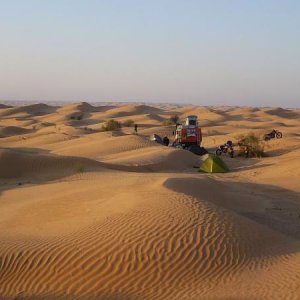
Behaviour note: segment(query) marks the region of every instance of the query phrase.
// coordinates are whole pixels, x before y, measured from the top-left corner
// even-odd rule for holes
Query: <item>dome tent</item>
[[[228,167],[220,157],[216,155],[209,155],[207,159],[204,161],[199,169],[199,172],[212,173],[224,173],[229,171]]]

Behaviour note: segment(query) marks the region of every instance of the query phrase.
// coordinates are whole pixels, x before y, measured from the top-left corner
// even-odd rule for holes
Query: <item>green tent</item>
[[[207,159],[204,161],[199,169],[199,172],[214,173],[224,173],[229,171],[228,167],[227,166],[219,156],[215,155],[209,155]]]

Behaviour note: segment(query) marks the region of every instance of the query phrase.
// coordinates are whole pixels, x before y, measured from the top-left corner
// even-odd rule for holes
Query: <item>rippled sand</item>
[[[94,107],[86,102],[57,107],[41,104],[17,107],[0,106],[0,299],[300,299],[300,293],[300,162],[300,111],[277,108],[250,108],[153,106],[137,105]],[[149,140],[149,135],[155,133],[172,138],[173,126],[161,126],[174,112],[184,117],[190,114],[198,114],[203,133],[203,145],[210,151],[230,139],[234,141],[237,135],[251,131],[261,135],[275,128],[283,132],[283,139],[276,139],[266,143],[265,148],[268,156],[262,159],[224,158],[232,172],[224,174],[200,174],[195,167],[200,165],[203,159],[187,151],[158,145]],[[121,122],[130,119],[139,124],[138,135],[134,134],[132,128],[123,127],[120,132],[101,132],[101,124],[112,117]]]

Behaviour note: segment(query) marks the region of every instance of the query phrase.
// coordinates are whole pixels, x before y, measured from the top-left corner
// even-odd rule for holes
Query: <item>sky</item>
[[[7,100],[64,101],[102,101],[191,103],[201,105],[229,105],[299,107],[300,99],[300,0],[281,0],[205,0],[102,0],[0,0],[0,99]]]

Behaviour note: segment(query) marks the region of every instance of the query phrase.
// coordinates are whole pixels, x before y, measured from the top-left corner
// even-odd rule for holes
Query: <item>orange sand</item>
[[[279,108],[249,108],[157,106],[135,105],[94,107],[86,102],[56,107],[41,104],[19,107],[0,106],[0,299],[300,299],[300,146],[300,110],[286,110]],[[260,159],[224,158],[232,172],[224,174],[202,174],[193,167],[201,164],[202,158],[184,150],[163,147],[148,140],[149,135],[155,133],[172,138],[173,127],[161,125],[174,113],[184,117],[190,114],[198,114],[203,133],[203,146],[212,151],[220,144],[230,139],[234,141],[237,135],[251,131],[261,135],[275,128],[283,132],[283,139],[275,139],[265,144],[268,157]],[[131,119],[139,124],[139,134],[135,135],[132,128],[125,127],[119,132],[101,132],[101,125],[110,117],[122,122]],[[74,120],[73,116],[81,116],[82,120]]]

